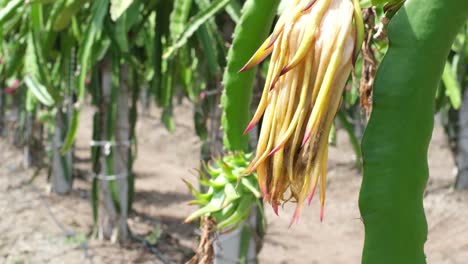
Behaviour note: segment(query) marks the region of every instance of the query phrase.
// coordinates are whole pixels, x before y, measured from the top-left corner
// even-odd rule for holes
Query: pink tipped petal
[[[281,70],[280,76],[285,74],[287,73],[297,66],[301,62],[304,57],[305,56],[302,56],[298,57],[294,57],[292,61],[286,66]]]
[[[245,135],[251,131],[255,126],[257,122],[254,122],[254,120],[252,120],[244,131],[243,134]]]
[[[275,87],[278,80],[279,79],[274,79],[276,80],[273,80],[270,86],[269,91],[275,90],[274,89]]]
[[[322,205],[320,209],[320,221],[323,222],[324,216],[324,206]]]
[[[308,198],[308,205],[310,206],[312,201],[314,197],[315,191],[317,189],[313,188],[311,193],[310,194]]]
[[[309,132],[307,132],[304,137],[303,140],[301,147],[305,147],[304,146],[309,140],[311,136],[311,133]]]
[[[301,204],[298,204],[296,208],[290,223],[289,228],[294,224],[298,224],[301,216],[302,206]]]
[[[246,64],[239,72],[239,73],[244,72],[250,69],[255,66],[256,66],[266,59],[272,52],[273,48],[269,48],[268,50],[264,50],[266,51],[258,56],[260,57],[255,58],[255,60],[251,61],[251,63]]]
[[[266,187],[267,186],[260,186],[260,191],[262,192],[263,196],[263,202],[265,203],[269,201],[270,199],[270,195]]]
[[[276,76],[272,79],[270,87],[270,91],[274,89],[279,80],[281,76],[281,74]]]
[[[269,47],[268,46],[272,38],[271,35],[255,53],[251,58],[246,64],[245,66],[241,68],[239,72],[243,72],[248,70],[262,62],[263,60],[271,54],[273,50],[273,46]]]
[[[282,148],[283,148],[284,144],[281,144],[277,146],[268,154],[269,157],[273,155],[277,152]]]
[[[256,166],[252,168],[248,170],[247,176],[248,175],[249,175],[253,173],[254,173],[257,168],[257,166]]]
[[[311,8],[312,8],[312,7],[316,1],[317,0],[311,0],[302,11],[302,12],[306,12],[307,11]]]
[[[291,70],[293,68],[291,67],[289,65],[285,67],[281,70],[280,75],[281,76],[285,74]]]
[[[265,50],[272,48],[274,44],[280,35],[280,34],[283,29],[281,29],[278,33],[274,32],[271,38],[269,43],[268,44],[265,48]]]
[[[279,216],[278,207],[278,203],[276,201],[272,201],[272,206],[274,213],[278,216]]]

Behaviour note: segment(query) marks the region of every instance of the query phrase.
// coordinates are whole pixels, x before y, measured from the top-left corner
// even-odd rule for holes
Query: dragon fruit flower
[[[241,71],[247,70],[258,64],[271,54],[271,59],[264,89],[256,112],[245,133],[256,125],[263,115],[263,122],[255,157],[248,168],[249,172],[257,171],[259,185],[265,200],[271,203],[276,214],[279,206],[289,201],[298,203],[291,223],[298,222],[304,202],[311,202],[315,190],[319,185],[321,210],[320,217],[322,221],[325,197],[328,151],[328,135],[341,102],[342,93],[351,71],[354,59],[360,47],[363,30],[361,12],[358,1],[344,0],[291,0],[291,4],[279,19],[273,33],[263,44]]]

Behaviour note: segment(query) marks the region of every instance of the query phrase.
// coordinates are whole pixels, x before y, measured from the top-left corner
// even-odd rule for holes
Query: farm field
[[[468,264],[468,0],[37,0],[0,0],[0,219],[0,264],[160,263],[171,264]]]
[[[44,170],[30,183],[34,170],[25,170],[22,166],[22,152],[2,140],[0,142],[0,229],[0,263],[150,263],[162,263],[161,258],[173,263],[183,263],[190,258],[199,241],[195,224],[183,224],[183,219],[195,209],[185,203],[192,198],[181,179],[195,179],[190,171],[199,165],[199,139],[194,135],[190,106],[186,102],[175,107],[177,130],[171,135],[160,123],[158,110],[152,109],[149,115],[141,115],[138,124],[138,153],[135,165],[137,194],[133,210],[128,221],[132,234],[145,237],[159,226],[162,233],[155,249],[162,255],[157,256],[140,242],[130,242],[120,247],[112,243],[86,239],[92,227],[92,214],[90,205],[89,144],[91,129],[91,107],[85,107],[76,145],[77,176],[72,193],[65,198],[49,192]],[[353,153],[346,134],[339,132],[337,147],[331,147],[329,173],[330,180],[324,223],[319,222],[317,201],[305,208],[300,223],[288,228],[294,205],[287,205],[277,218],[270,207],[266,207],[268,228],[263,247],[259,256],[260,263],[277,264],[327,264],[360,263],[364,231],[359,215],[357,200],[361,179],[353,164]],[[426,245],[428,264],[465,264],[468,257],[468,191],[454,192],[451,187],[454,179],[454,164],[441,127],[436,127],[430,147],[430,179],[424,201],[429,227],[429,239]]]

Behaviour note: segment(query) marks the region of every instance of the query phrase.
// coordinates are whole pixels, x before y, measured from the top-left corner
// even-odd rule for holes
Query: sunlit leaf
[[[110,12],[112,20],[115,21],[120,18],[120,17],[129,7],[133,2],[133,0],[111,0],[111,3]]]

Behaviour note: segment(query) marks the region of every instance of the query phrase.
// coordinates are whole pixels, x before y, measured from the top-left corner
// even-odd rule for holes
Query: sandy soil
[[[120,246],[98,241],[86,239],[92,225],[89,197],[89,142],[91,130],[91,109],[86,109],[77,142],[79,177],[75,182],[74,191],[68,196],[62,197],[49,193],[45,173],[41,172],[34,181],[30,181],[34,171],[22,169],[21,151],[0,140],[0,231],[0,263],[162,263],[159,258],[141,243],[135,242]],[[182,263],[189,258],[197,243],[197,231],[195,226],[182,224],[183,219],[194,209],[185,204],[191,197],[180,178],[195,179],[189,171],[198,166],[200,144],[193,131],[190,106],[184,104],[176,109],[177,131],[173,134],[167,133],[161,124],[157,113],[141,118],[138,124],[138,157],[135,165],[137,193],[134,210],[128,222],[134,234],[147,235],[156,227],[162,227],[162,236],[155,249],[172,263]],[[353,165],[353,153],[344,133],[338,133],[338,148],[332,148],[330,154],[329,183],[325,221],[320,224],[317,203],[305,209],[300,223],[288,229],[293,206],[286,206],[278,218],[267,206],[268,230],[263,249],[260,254],[260,263],[277,264],[326,264],[359,263],[363,241],[363,226],[359,218],[357,202],[361,178]],[[429,264],[466,264],[468,256],[468,191],[456,192],[450,187],[454,180],[454,167],[452,158],[441,129],[436,128],[431,146],[430,157],[431,177],[425,201],[429,227],[429,242],[425,245]]]

